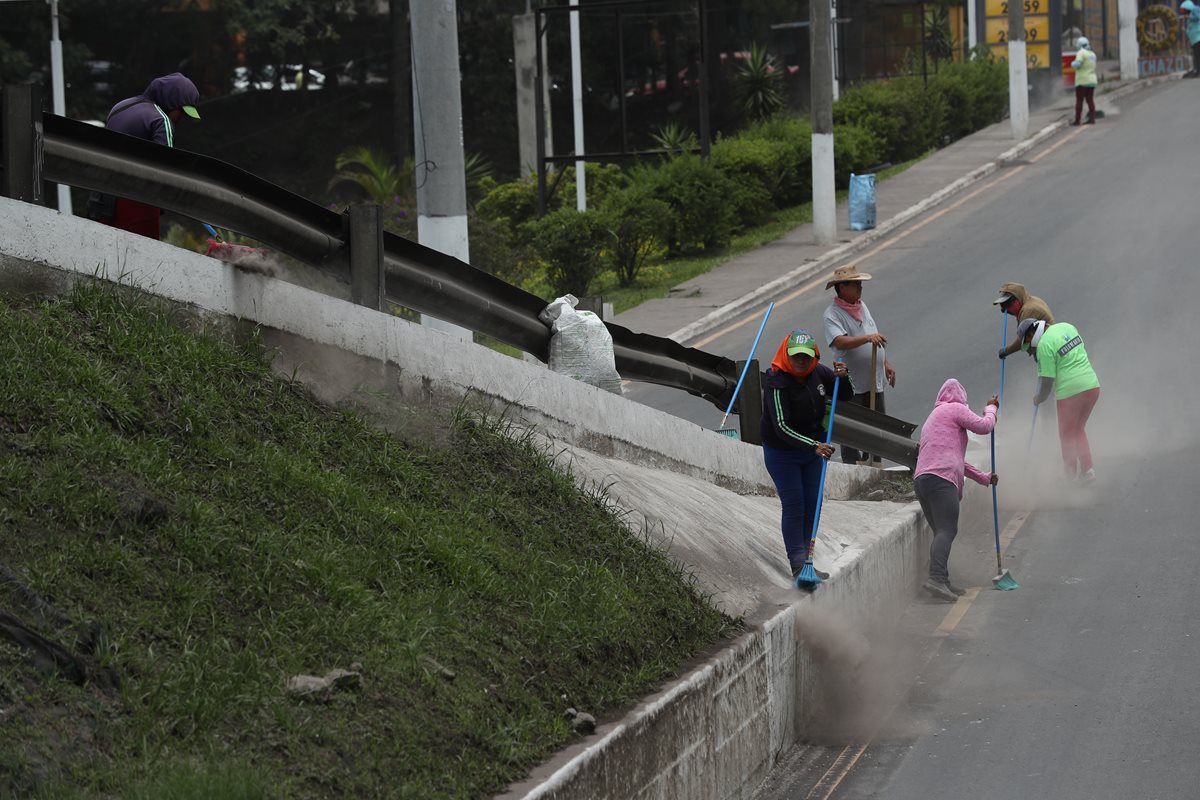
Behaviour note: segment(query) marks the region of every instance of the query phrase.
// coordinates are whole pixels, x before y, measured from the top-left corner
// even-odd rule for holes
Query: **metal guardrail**
[[[12,139],[4,140],[4,168],[32,160],[43,170],[38,179],[117,195],[158,206],[241,233],[349,283],[351,238],[349,215],[341,215],[218,159],[166,147],[44,112],[39,132],[24,159],[10,151]],[[384,289],[389,299],[422,313],[472,329],[546,361],[551,333],[537,316],[545,301],[452,257],[394,234],[383,234]],[[613,338],[617,370],[623,378],[676,388],[707,399],[721,410],[727,405],[736,383],[737,367],[732,360],[606,322]],[[834,440],[913,467],[917,446],[901,432],[905,422],[882,428],[848,418],[836,428]],[[19,130],[11,103],[3,104],[3,131]],[[743,439],[757,442],[757,430],[744,432]],[[38,128],[31,117],[29,127]]]

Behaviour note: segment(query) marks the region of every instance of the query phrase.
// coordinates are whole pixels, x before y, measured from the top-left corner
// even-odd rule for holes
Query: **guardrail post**
[[[4,85],[0,98],[0,195],[36,204],[43,203],[41,96],[40,88],[30,83]]]
[[[751,361],[742,384],[737,403],[737,412],[739,416],[740,437],[743,442],[761,445],[761,430],[762,400],[761,375],[757,359]],[[740,373],[746,361],[737,361],[737,372]]]
[[[381,207],[376,204],[350,206],[350,235],[351,300],[355,303],[382,311],[385,306],[384,283],[384,265],[383,228]]]

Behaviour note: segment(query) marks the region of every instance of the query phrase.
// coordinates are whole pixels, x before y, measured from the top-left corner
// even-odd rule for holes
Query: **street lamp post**
[[[50,57],[52,92],[52,110],[56,115],[65,116],[65,92],[62,45],[59,34],[58,0],[46,0],[51,9],[51,26]],[[57,187],[58,208],[60,212],[68,215],[73,213],[70,195],[70,187],[60,184]],[[0,2],[18,2],[22,0],[0,0]]]

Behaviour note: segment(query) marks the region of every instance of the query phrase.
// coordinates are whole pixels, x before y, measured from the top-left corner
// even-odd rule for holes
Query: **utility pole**
[[[814,243],[823,246],[833,244],[836,238],[836,201],[834,167],[834,143],[832,127],[833,81],[832,24],[832,0],[810,0],[810,80],[812,140],[811,151],[813,198],[813,223]]]
[[[579,155],[586,152],[584,136],[582,68],[581,59],[581,42],[579,13],[576,9],[579,5],[578,0],[571,0],[570,4],[572,9],[569,13],[569,20],[572,72],[572,92],[575,154]],[[587,210],[586,193],[586,168],[584,159],[577,159],[575,165],[577,210],[582,212]]]
[[[410,5],[414,131],[418,217],[418,239],[420,243],[469,263],[469,250],[457,29],[456,0],[412,0]],[[422,324],[468,341],[473,337],[468,329],[423,315]]]
[[[967,39],[968,51],[969,57],[977,45],[978,41],[977,21],[978,11],[978,0],[966,0],[967,10]]]
[[[410,117],[412,106],[410,97],[411,85],[411,57],[409,46],[408,0],[390,0],[389,7],[393,49],[391,68],[393,119],[393,141],[394,155],[398,169],[403,169],[406,161],[412,154],[412,129]]]
[[[1138,78],[1138,62],[1140,55],[1140,50],[1137,38],[1136,22],[1138,13],[1138,0],[1118,0],[1118,40],[1120,67],[1120,76],[1122,80],[1134,80]]]
[[[1019,142],[1028,137],[1029,119],[1028,74],[1026,47],[1024,8],[1022,0],[1009,0],[1007,22],[1010,112],[1010,119],[1013,138]]]

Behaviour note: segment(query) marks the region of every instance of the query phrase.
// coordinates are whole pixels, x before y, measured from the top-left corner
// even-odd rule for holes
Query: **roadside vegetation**
[[[489,797],[578,736],[564,714],[568,706],[604,719],[676,674],[688,659],[737,633],[740,623],[717,612],[685,571],[614,513],[602,491],[581,492],[528,437],[500,421],[465,412],[415,420],[403,436],[384,433],[350,410],[324,407],[296,382],[276,378],[256,337],[234,345],[183,322],[165,307],[126,290],[82,288],[59,300],[0,298],[0,796],[54,798],[169,798]],[[301,675],[331,678],[332,685],[297,695],[288,682]]]
[[[768,53],[756,47],[741,71],[738,94],[744,106],[744,128],[715,138],[707,161],[695,154],[696,135],[675,123],[660,130],[655,142],[664,155],[625,168],[615,165],[588,167],[588,211],[575,211],[575,171],[570,166],[551,178],[554,187],[545,216],[537,216],[537,187],[534,178],[499,183],[484,174],[475,179],[471,228],[473,256],[476,240],[486,243],[487,256],[478,266],[547,299],[568,291],[578,296],[601,293],[620,311],[651,297],[664,296],[670,288],[745,251],[775,239],[811,219],[811,128],[807,118],[780,109],[779,76]],[[937,149],[1003,118],[1008,103],[1005,66],[983,50],[967,63],[942,62],[926,82],[916,76],[869,82],[846,90],[834,105],[836,182],[844,190],[852,173],[876,172],[882,180]]]

